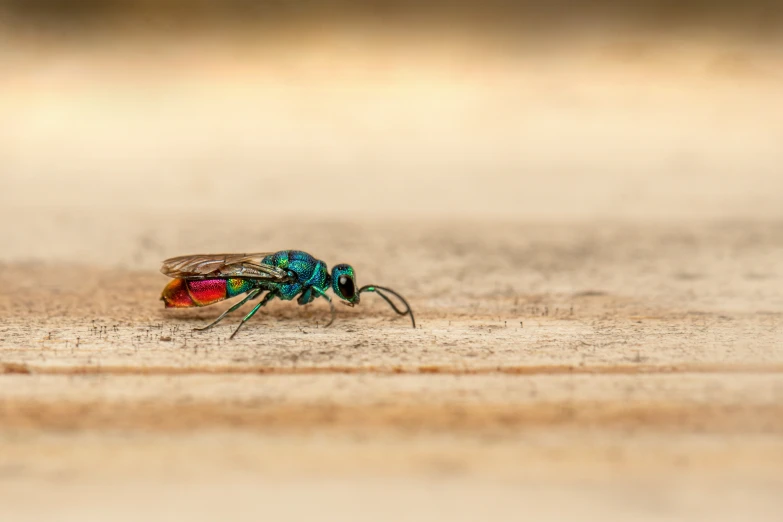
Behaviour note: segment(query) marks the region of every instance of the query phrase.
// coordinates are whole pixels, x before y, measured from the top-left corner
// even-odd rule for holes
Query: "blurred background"
[[[250,0],[66,0],[0,1],[0,204],[10,213],[59,215],[236,216],[292,218],[400,218],[576,220],[709,220],[782,218],[783,182],[783,4],[774,0],[507,1],[469,2]]]
[[[0,520],[361,520],[506,520],[564,520],[783,520],[783,173],[783,2],[776,0],[311,1],[307,0],[0,0]],[[167,280],[157,269],[166,257],[201,252],[274,250],[299,247],[327,261],[353,263],[362,283],[385,284],[405,295],[416,312],[417,329],[369,297],[355,310],[340,306],[334,327],[323,328],[327,304],[274,303],[227,343],[238,316],[202,335],[191,332],[228,307],[166,311],[157,299]]]

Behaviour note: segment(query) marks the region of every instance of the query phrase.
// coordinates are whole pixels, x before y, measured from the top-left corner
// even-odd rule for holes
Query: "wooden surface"
[[[137,520],[143,517],[204,520],[225,515],[237,520],[321,518],[359,520],[372,508],[375,520],[456,520],[578,517],[651,519],[778,520],[783,506],[783,327],[783,229],[779,224],[655,225],[464,223],[374,223],[336,226],[338,238],[310,236],[307,231],[323,224],[303,222],[286,230],[274,224],[204,222],[196,239],[137,217],[120,226],[144,232],[114,236],[103,225],[39,227],[39,236],[57,256],[51,260],[24,261],[25,244],[9,236],[0,274],[0,498],[5,519]],[[388,284],[407,296],[417,313],[417,330],[369,295],[356,310],[338,306],[338,321],[326,330],[326,303],[305,306],[276,302],[251,322],[234,341],[226,340],[239,314],[208,333],[192,332],[224,308],[224,304],[193,311],[166,311],[156,298],[167,279],[157,272],[159,259],[191,250],[189,242],[232,248],[240,240],[254,248],[302,246],[331,264],[347,260],[356,266],[359,283]],[[236,235],[225,240],[224,227],[231,225]]]
[[[422,520],[783,521],[783,97],[783,56],[777,11],[742,17],[755,3],[690,10],[602,20],[599,3],[559,24],[525,15],[494,21],[483,11],[453,20],[446,7],[426,20],[402,17],[392,24],[385,8],[357,18],[307,5],[255,10],[238,1],[232,19],[183,3],[157,11],[158,1],[116,11],[92,1],[75,8],[0,8],[0,521],[270,520],[409,521]],[[370,294],[354,310],[338,305],[338,320],[327,330],[328,306],[275,302],[252,320],[233,342],[227,340],[241,313],[207,333],[192,332],[225,310],[227,302],[199,310],[164,310],[158,294],[168,280],[158,272],[161,259],[191,253],[262,251],[304,249],[329,263],[353,263],[360,284],[388,285],[406,296],[416,312],[417,330]]]

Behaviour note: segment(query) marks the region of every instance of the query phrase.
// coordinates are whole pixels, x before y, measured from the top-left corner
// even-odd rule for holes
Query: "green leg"
[[[226,315],[234,311],[240,307],[248,301],[256,297],[263,289],[258,288],[249,291],[246,297],[234,305],[224,312],[217,318],[211,323],[203,327],[195,328],[193,330],[199,331],[203,331],[207,330],[211,328],[221,321]]]
[[[335,316],[335,308],[332,301],[331,297],[326,294],[326,293],[315,287],[312,287],[314,291],[324,298],[329,302],[330,308],[331,317],[329,322],[324,327],[328,327],[334,322]]]
[[[233,338],[244,324],[246,322],[263,306],[278,294],[274,291],[269,291],[264,297],[261,302],[256,305],[243,319],[228,339],[233,339]]]

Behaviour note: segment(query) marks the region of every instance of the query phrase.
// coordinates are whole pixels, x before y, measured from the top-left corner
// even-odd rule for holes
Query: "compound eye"
[[[354,298],[355,294],[355,288],[353,280],[349,277],[344,275],[340,275],[338,281],[338,288],[340,292],[345,299],[350,300]]]

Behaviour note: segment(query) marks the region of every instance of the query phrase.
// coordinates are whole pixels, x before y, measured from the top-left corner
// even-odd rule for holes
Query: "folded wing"
[[[270,253],[252,253],[250,254],[202,254],[181,256],[165,260],[161,268],[162,273],[173,278],[195,279],[238,278],[284,283],[292,281],[292,279],[285,270],[269,265],[263,264],[262,260]]]

